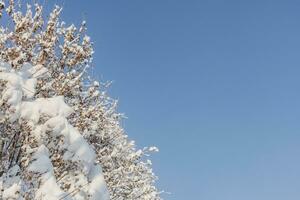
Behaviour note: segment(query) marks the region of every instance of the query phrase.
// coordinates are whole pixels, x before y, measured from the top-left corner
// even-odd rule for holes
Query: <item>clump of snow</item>
[[[39,188],[36,193],[36,198],[39,199],[56,200],[61,198],[66,195],[66,193],[60,189],[55,178],[52,164],[50,159],[49,158],[49,153],[47,148],[43,145],[41,145],[37,150],[34,155],[33,157],[33,161],[30,165],[28,169],[30,171],[41,174],[41,184]]]
[[[63,135],[65,139],[65,143],[64,145],[67,149],[66,153],[63,156],[65,160],[79,161],[82,165],[84,173],[88,173],[95,160],[95,153],[93,150],[81,135],[74,127],[69,124],[65,118],[58,116],[60,117],[56,117],[52,118],[45,123],[46,130],[53,130],[53,134],[58,135]]]
[[[149,151],[152,152],[159,152],[159,149],[157,147],[153,146],[151,147],[149,147]]]
[[[18,166],[14,166],[5,174],[3,174],[0,178],[0,191],[2,190],[3,192],[1,200],[5,200],[18,199],[18,196],[21,190],[22,181],[21,180],[19,176],[17,175],[19,171],[20,170]]]
[[[89,192],[91,196],[90,200],[97,200],[100,198],[98,197],[103,197],[103,199],[109,199],[109,195],[107,189],[102,185],[105,185],[105,181],[102,175],[102,170],[100,166],[98,165],[94,165],[90,171],[89,176],[89,178],[91,182],[89,188]]]
[[[73,111],[69,106],[65,104],[63,96],[57,96],[59,97],[47,98],[40,98],[36,100],[32,101],[22,102],[21,106],[20,115],[21,119],[27,120],[36,124],[39,120],[41,116],[46,116],[51,117],[60,116],[64,118],[69,116]]]
[[[5,199],[16,199],[18,198],[18,194],[21,188],[19,184],[14,183],[13,185],[6,189],[3,193],[3,194],[2,198]]]
[[[5,102],[11,106],[10,110],[14,113],[10,116],[10,120],[13,121],[17,120],[20,114],[22,98],[29,98],[29,99],[33,97],[35,93],[35,89],[37,80],[33,76],[34,74],[40,72],[38,71],[43,71],[43,73],[47,70],[43,67],[39,66],[39,68],[34,67],[27,63],[23,65],[23,67],[18,71],[11,68],[9,64],[0,62],[0,80],[6,81],[7,85],[6,89],[2,92],[2,97],[0,100],[0,106]]]
[[[6,104],[10,107],[10,113],[4,113],[9,116],[10,121],[21,123],[26,122],[31,128],[31,133],[39,146],[35,149],[31,149],[30,155],[32,155],[31,162],[26,170],[37,175],[40,185],[36,191],[35,199],[56,200],[64,199],[66,200],[70,199],[79,200],[83,199],[100,200],[105,200],[109,199],[108,193],[101,168],[95,161],[96,155],[93,149],[76,128],[75,128],[68,122],[67,118],[74,110],[66,104],[63,96],[58,96],[50,98],[35,98],[35,89],[37,80],[36,78],[48,72],[42,65],[34,66],[27,63],[22,66],[19,70],[12,69],[7,63],[0,62],[0,80],[5,81],[7,85],[2,93],[1,105]],[[81,174],[74,175],[74,185],[71,184],[71,189],[78,190],[81,183],[85,183],[84,187],[86,188],[87,194],[82,193],[69,195],[71,191],[65,191],[60,186],[55,175],[50,153],[46,143],[44,139],[48,137],[47,133],[53,137],[63,137],[63,144],[58,147],[63,153],[62,158],[66,161],[78,163],[81,168]],[[3,191],[1,198],[5,200],[16,199],[21,199],[20,194],[26,192],[26,186],[20,175],[20,170],[19,166],[14,166],[7,174],[3,174],[0,178],[0,191]],[[46,122],[41,122],[41,118],[46,119]]]

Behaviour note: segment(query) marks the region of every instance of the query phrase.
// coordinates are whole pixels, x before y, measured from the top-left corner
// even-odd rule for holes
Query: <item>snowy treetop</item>
[[[78,28],[73,25],[68,26],[60,20],[61,7],[55,6],[48,18],[44,16],[42,6],[38,4],[22,6],[12,0],[0,1],[0,16],[8,20],[5,26],[0,26],[0,191],[0,200],[25,200],[29,199],[56,200],[66,199],[71,200],[160,200],[160,193],[155,186],[156,177],[152,171],[151,161],[147,158],[150,152],[159,151],[156,147],[137,149],[133,141],[129,140],[126,133],[120,124],[123,115],[117,112],[117,102],[107,95],[107,84],[94,80],[88,75],[93,55],[93,47],[90,37],[86,35],[86,21]]]

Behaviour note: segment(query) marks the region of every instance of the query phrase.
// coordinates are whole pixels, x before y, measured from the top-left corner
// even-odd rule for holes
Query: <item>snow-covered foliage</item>
[[[117,103],[106,95],[107,86],[91,79],[88,74],[93,52],[92,43],[86,33],[85,21],[78,29],[74,25],[66,26],[59,18],[62,9],[56,6],[47,19],[43,15],[43,8],[38,4],[24,8],[10,0],[6,2],[0,1],[1,16],[5,21],[6,27],[0,27],[0,199],[7,200],[37,199],[48,200],[66,200],[70,199],[79,200],[156,200],[160,199],[159,192],[155,186],[156,177],[152,172],[151,161],[145,158],[158,148],[153,147],[137,150],[133,141],[129,140],[120,124],[122,117],[116,110]]]

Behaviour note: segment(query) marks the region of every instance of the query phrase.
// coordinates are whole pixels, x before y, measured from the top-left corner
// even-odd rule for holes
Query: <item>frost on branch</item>
[[[123,115],[116,112],[117,103],[106,95],[106,85],[90,79],[87,73],[92,59],[93,50],[91,40],[86,34],[86,25],[84,21],[78,29],[75,25],[67,26],[59,18],[62,9],[56,6],[47,19],[43,15],[43,7],[37,4],[32,6],[27,5],[25,9],[11,1],[6,2],[0,1],[1,20],[7,20],[8,27],[0,27],[0,176],[0,199],[7,200],[32,199],[55,200],[66,199],[83,200],[87,199],[94,200],[160,200],[159,193],[155,186],[156,178],[152,171],[151,161],[145,158],[151,153],[158,150],[154,147],[137,150],[134,143],[128,139],[120,124]]]

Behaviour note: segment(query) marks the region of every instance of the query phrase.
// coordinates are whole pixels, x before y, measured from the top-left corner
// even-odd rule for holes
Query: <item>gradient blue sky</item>
[[[141,147],[155,144],[160,148],[160,152],[152,157],[155,171],[160,178],[159,187],[173,193],[163,197],[167,200],[299,200],[300,196],[300,29],[300,1],[253,0],[249,1],[215,0],[93,0],[55,0],[59,4],[65,4],[63,16],[66,22],[78,22],[83,19],[88,21],[89,33],[95,43],[95,76],[104,80],[113,80],[114,83],[110,91],[111,95],[120,100],[119,110],[127,115],[124,125],[129,135]]]

